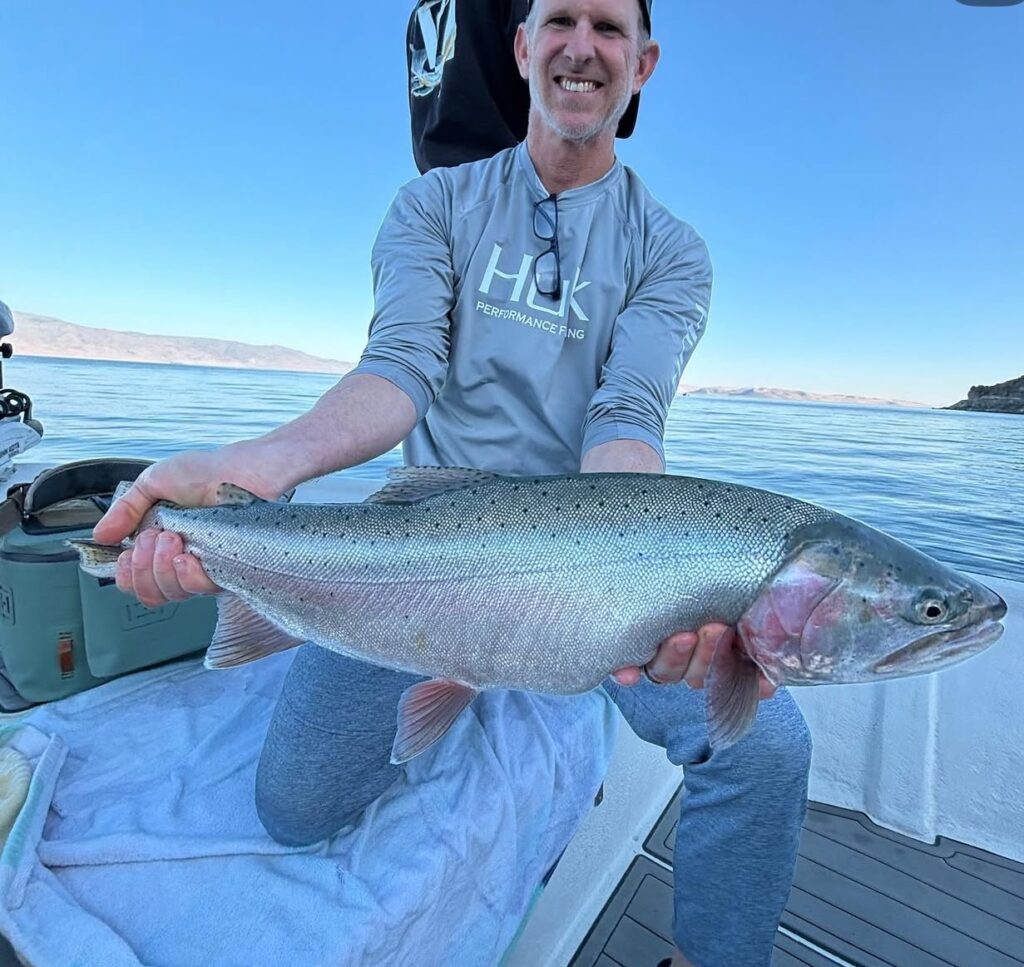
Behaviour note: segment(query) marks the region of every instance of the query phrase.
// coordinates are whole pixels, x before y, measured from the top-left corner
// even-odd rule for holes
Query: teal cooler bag
[[[65,543],[69,537],[90,537],[93,527],[105,510],[118,482],[135,479],[147,462],[109,459],[72,463],[43,473],[27,488],[12,494],[5,505],[6,531],[0,539],[0,650],[8,679],[21,696],[32,702],[52,701],[91,687],[110,678],[207,648],[216,624],[216,601],[204,597],[151,609],[118,590],[112,580],[95,578],[79,568],[77,552]]]

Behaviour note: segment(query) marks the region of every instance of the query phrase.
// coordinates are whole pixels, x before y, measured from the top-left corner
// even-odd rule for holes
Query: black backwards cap
[[[617,130],[617,138],[628,138],[633,132],[638,114],[640,95],[638,94],[633,96],[625,112],[619,122]],[[654,0],[638,0],[646,29],[651,34],[651,7]],[[532,7],[533,0],[528,0],[527,8]]]

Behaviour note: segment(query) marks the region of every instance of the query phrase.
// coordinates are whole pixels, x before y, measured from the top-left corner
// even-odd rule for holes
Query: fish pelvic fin
[[[71,538],[64,541],[78,552],[80,567],[87,573],[95,577],[103,579],[113,579],[116,574],[117,561],[124,548],[120,545],[112,545],[100,544],[88,539]]]
[[[452,680],[435,679],[410,686],[401,696],[398,707],[398,726],[391,757],[392,764],[399,765],[410,760],[431,746],[445,734],[457,718],[476,698],[478,691],[470,686]]]
[[[460,490],[500,479],[500,475],[484,471],[464,468],[416,466],[392,468],[389,472],[389,482],[382,488],[367,498],[365,502],[384,503],[410,503],[446,492]]]
[[[716,648],[709,670],[707,685],[707,713],[709,740],[713,752],[723,751],[733,745],[745,736],[752,726],[758,710],[760,672],[756,663],[745,654],[733,642]]]
[[[218,619],[215,631],[204,660],[205,667],[209,669],[220,669],[236,667],[280,651],[284,651],[303,643],[305,639],[292,635],[258,612],[236,595],[224,593],[218,597]]]

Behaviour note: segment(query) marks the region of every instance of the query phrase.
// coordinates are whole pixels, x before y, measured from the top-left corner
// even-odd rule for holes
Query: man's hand
[[[116,544],[135,532],[149,508],[158,501],[165,500],[188,507],[213,505],[219,484],[230,481],[268,499],[278,496],[270,484],[248,470],[235,448],[225,447],[218,450],[183,453],[154,464],[143,471],[132,486],[108,511],[94,528],[94,539],[99,543]],[[119,590],[135,595],[146,607],[158,607],[170,601],[182,601],[194,595],[215,593],[221,590],[207,575],[198,559],[186,552],[180,534],[148,528],[138,535],[132,549],[122,553],[118,561],[116,581]]]
[[[703,626],[696,632],[677,632],[661,643],[654,657],[646,665],[648,675],[658,683],[674,684],[684,681],[692,688],[703,688],[716,647],[734,647],[735,630],[731,627],[720,623],[712,623]],[[636,685],[640,680],[644,671],[640,667],[631,666],[615,671],[613,676],[618,683],[627,686]],[[774,695],[777,688],[762,675],[760,679],[760,699],[766,699]]]

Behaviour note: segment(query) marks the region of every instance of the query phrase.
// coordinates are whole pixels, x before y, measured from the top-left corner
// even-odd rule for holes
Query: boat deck
[[[1019,967],[1024,964],[1024,865],[942,837],[930,846],[880,828],[859,813],[812,803],[803,830],[795,882],[776,942],[773,967],[831,967],[836,964],[860,967]],[[679,801],[678,793],[644,845],[645,855],[637,856],[571,963],[571,967],[653,967],[671,952],[672,886],[671,863]]]

